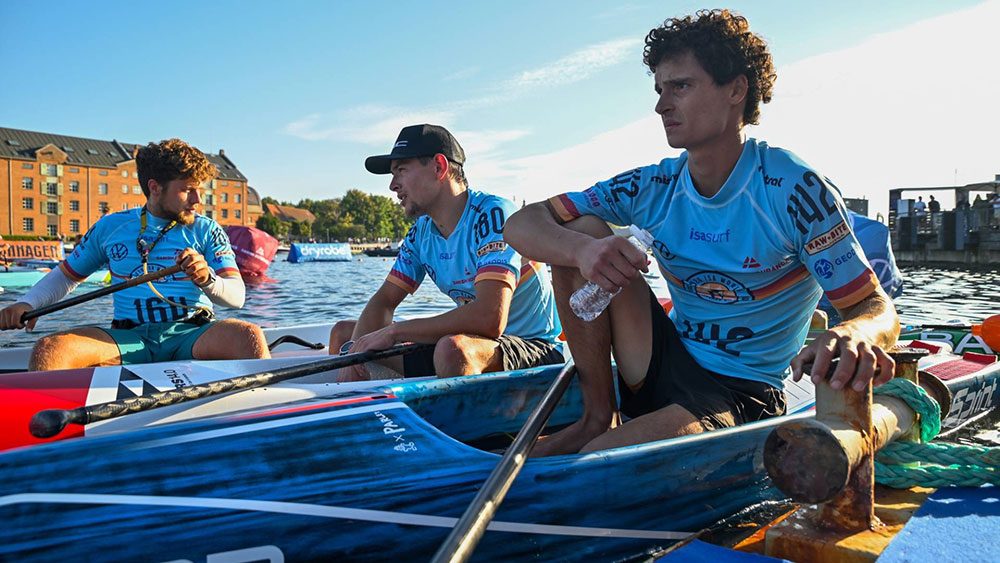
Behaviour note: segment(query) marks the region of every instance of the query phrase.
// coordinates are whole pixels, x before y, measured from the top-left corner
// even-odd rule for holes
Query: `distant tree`
[[[292,237],[296,237],[298,240],[309,238],[311,235],[312,231],[310,223],[303,221],[296,221],[291,223],[289,233]]]
[[[289,224],[272,215],[264,214],[259,217],[256,222],[256,227],[279,239],[285,238],[288,234],[289,230]]]

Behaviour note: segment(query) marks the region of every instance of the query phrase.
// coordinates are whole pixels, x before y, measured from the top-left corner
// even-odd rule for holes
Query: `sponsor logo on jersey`
[[[743,262],[742,269],[756,269],[761,267],[760,263],[753,257],[747,256]]]
[[[128,255],[128,248],[126,244],[120,243],[116,243],[109,248],[108,254],[111,259],[116,261],[120,261],[125,259]]]
[[[668,248],[666,244],[658,240],[654,240],[653,248],[663,259],[668,261],[673,259],[677,256],[671,252]]]
[[[709,243],[726,242],[730,241],[731,232],[730,228],[723,232],[713,233],[712,232],[700,231],[692,228],[690,229],[689,238],[692,240],[704,241]]]
[[[501,252],[507,249],[507,244],[503,241],[492,241],[480,247],[477,251],[477,256],[482,257],[489,253],[494,252]]]
[[[818,276],[824,279],[828,279],[833,276],[834,268],[833,264],[829,260],[823,259],[819,259],[814,265],[813,269]]]
[[[684,280],[685,289],[695,294],[701,299],[716,303],[729,304],[742,301],[752,301],[753,297],[748,289],[740,282],[724,274],[717,272],[700,272]]]
[[[767,176],[766,173],[763,177],[764,184],[767,186],[777,187],[781,187],[784,178],[773,177]]]
[[[783,268],[792,262],[792,258],[788,257],[784,257],[781,261],[774,265],[763,268],[758,272],[764,273],[779,270]]]
[[[850,229],[846,222],[842,221],[829,230],[813,238],[805,244],[805,250],[810,256],[829,248],[846,237],[849,233]]]
[[[442,260],[450,260],[454,258],[455,256],[455,252],[441,252],[439,255],[439,259]]]
[[[475,295],[470,292],[458,289],[452,289],[448,291],[448,296],[454,300],[459,306],[464,305],[475,300]]]
[[[585,198],[586,196],[588,203],[591,208],[596,208],[600,207],[600,201],[599,196],[595,193],[594,188],[590,188],[584,191]]]
[[[857,255],[853,248],[847,252],[843,254],[835,259],[834,264],[839,266],[845,264]]]

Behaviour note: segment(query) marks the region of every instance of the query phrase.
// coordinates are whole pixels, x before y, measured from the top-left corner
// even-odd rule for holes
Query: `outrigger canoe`
[[[0,454],[0,559],[21,561],[142,559],[203,561],[364,560],[425,560],[435,551],[500,457],[489,450],[503,446],[547,388],[560,367],[553,367],[441,380],[394,382],[364,391],[356,390],[194,420],[26,447]],[[730,429],[591,453],[528,460],[474,555],[478,560],[577,559],[620,557],[674,542],[752,504],[782,497],[770,484],[763,465],[763,443],[772,429],[791,418],[812,416],[813,392],[808,381],[788,385],[790,415]],[[954,429],[1000,402],[1000,364],[994,356],[937,354],[921,359],[921,371],[940,377],[953,394],[943,426]],[[569,389],[549,422],[554,427],[574,421],[581,413],[579,388]]]

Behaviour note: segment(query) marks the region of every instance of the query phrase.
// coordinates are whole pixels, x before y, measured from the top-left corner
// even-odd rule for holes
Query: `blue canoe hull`
[[[146,559],[205,561],[209,555],[230,552],[261,559],[426,560],[437,548],[500,457],[468,445],[516,431],[555,375],[555,367],[500,374],[386,386],[376,391],[313,400],[223,417],[12,450],[0,456],[0,559],[47,560],[82,557],[97,560]],[[664,545],[760,501],[781,497],[769,484],[761,455],[767,434],[788,417],[732,429],[594,453],[529,460],[475,554],[475,560],[614,558]],[[1000,372],[996,366],[948,384],[954,390],[982,397],[976,402],[989,407],[1000,400],[997,383]],[[557,409],[552,424],[566,424],[579,416],[579,391],[573,386]]]

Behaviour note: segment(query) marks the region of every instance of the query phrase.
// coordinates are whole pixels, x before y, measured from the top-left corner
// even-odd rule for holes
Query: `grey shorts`
[[[560,343],[539,339],[525,339],[517,336],[504,334],[497,340],[502,357],[503,371],[509,371],[558,363],[565,362]],[[419,377],[437,375],[433,363],[434,350],[432,349],[405,355],[403,359],[405,377]]]

